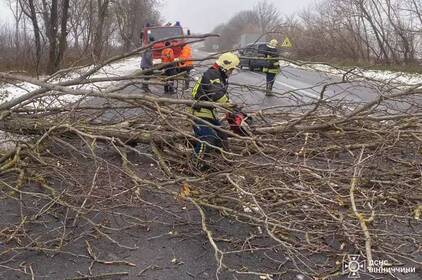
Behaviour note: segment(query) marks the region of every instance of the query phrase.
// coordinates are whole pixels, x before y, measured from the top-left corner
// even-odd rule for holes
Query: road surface
[[[234,102],[246,104],[249,110],[264,110],[269,108],[285,110],[291,106],[301,105],[317,102],[321,97],[321,92],[324,86],[328,85],[323,94],[322,99],[334,106],[342,109],[344,114],[350,112],[360,105],[378,99],[385,91],[388,87],[382,88],[384,85],[371,81],[350,81],[342,82],[342,77],[337,75],[319,71],[302,69],[298,67],[286,66],[282,66],[282,71],[276,78],[273,90],[275,94],[271,97],[265,96],[265,74],[260,72],[253,72],[245,68],[236,73],[230,77],[232,98]],[[389,112],[395,112],[409,109],[410,105],[408,103],[395,101],[384,102],[377,110],[382,111],[388,109]],[[200,58],[210,55],[199,50],[194,50],[194,56]],[[197,69],[196,77],[207,68],[204,67]],[[243,87],[236,89],[236,84],[240,84],[250,86],[250,88]],[[207,61],[208,65],[213,61]],[[418,102],[422,104],[422,100]]]
[[[0,262],[0,279],[31,279],[30,274],[24,275],[1,265],[7,265],[13,268],[27,266],[34,270],[38,279],[76,279],[89,273],[92,259],[87,256],[87,245],[83,242],[83,238],[89,239],[100,259],[108,261],[125,261],[135,264],[136,268],[125,264],[115,266],[96,263],[92,267],[93,276],[107,273],[128,272],[129,276],[113,277],[108,279],[164,279],[168,280],[191,279],[216,279],[215,274],[217,266],[213,250],[202,230],[198,212],[192,206],[163,193],[151,193],[145,190],[141,195],[143,202],[132,208],[121,208],[126,214],[133,215],[145,221],[144,226],[132,227],[124,231],[109,234],[125,246],[136,247],[136,250],[127,250],[96,237],[89,225],[80,224],[69,228],[84,237],[73,241],[63,249],[68,254],[57,254],[40,250],[27,251],[23,250],[11,262],[6,262],[7,255]],[[255,87],[265,88],[265,76],[261,73],[242,70],[229,80],[234,84],[249,85],[252,89],[232,85],[231,90],[235,102],[244,102],[249,110],[272,108],[276,110],[284,110],[290,105],[312,103],[319,99],[322,87],[328,83],[339,82],[341,78],[320,72],[289,67],[284,67],[274,86],[275,96],[268,97]],[[287,257],[272,249],[262,252],[232,254],[225,260],[238,269],[274,271],[290,269],[288,273],[273,279],[308,279],[297,273],[289,262],[285,265]],[[355,82],[330,86],[325,93],[324,100],[345,103],[345,110],[352,110],[357,104],[371,101],[379,96],[379,91],[369,83]],[[243,248],[243,241],[253,235],[260,236],[257,228],[230,220],[213,211],[209,211],[209,227],[216,236],[225,237],[220,241],[222,248],[229,237],[237,237],[231,241]],[[0,200],[0,213],[8,213],[0,219],[0,224],[12,224],[19,220],[19,205]],[[129,160],[138,166],[140,172],[161,176],[154,162],[146,157],[142,158],[134,154],[129,154]],[[99,156],[110,162],[120,163],[120,158],[106,146],[98,146]],[[40,233],[53,231],[61,226],[60,221],[51,216],[49,220],[39,226]],[[247,280],[264,279],[254,275],[239,275],[224,271],[218,279],[242,279]],[[110,221],[112,227],[124,222],[124,217],[113,216]],[[81,168],[89,169],[92,162],[81,156],[80,161]],[[116,118],[129,115],[110,112],[107,118]],[[139,91],[138,87],[125,88],[126,92]],[[418,279],[419,275],[408,275],[404,279]],[[196,55],[202,57],[208,55],[194,49]],[[207,68],[201,67],[193,74],[198,75]],[[76,257],[71,254],[84,255],[84,257]],[[186,91],[184,96],[189,97],[190,92]],[[253,242],[266,242],[258,239]]]

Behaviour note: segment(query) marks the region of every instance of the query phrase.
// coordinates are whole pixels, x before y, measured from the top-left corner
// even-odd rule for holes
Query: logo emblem
[[[360,260],[360,255],[348,255],[348,259],[343,262],[343,264],[342,269],[344,274],[348,273],[348,278],[355,279],[361,278],[360,277],[360,273],[358,272],[366,272],[366,261],[364,260]]]

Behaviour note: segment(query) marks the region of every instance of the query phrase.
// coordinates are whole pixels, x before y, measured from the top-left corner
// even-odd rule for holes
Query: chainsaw
[[[250,126],[252,123],[252,117],[247,115],[246,113],[241,111],[241,109],[237,108],[236,108],[231,112],[226,113],[225,119],[226,119],[229,125],[231,131],[241,136],[251,136]]]

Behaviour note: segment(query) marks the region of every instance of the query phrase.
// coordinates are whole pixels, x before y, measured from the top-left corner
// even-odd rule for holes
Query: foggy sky
[[[163,18],[166,20],[171,22],[180,21],[183,27],[189,28],[194,32],[202,33],[209,32],[216,26],[221,23],[227,22],[233,15],[242,10],[252,9],[260,0],[164,0],[160,10]],[[282,15],[290,15],[321,0],[267,0],[274,4]]]
[[[221,23],[226,22],[235,14],[240,11],[253,8],[259,0],[162,0],[162,6],[160,9],[162,16],[165,20],[173,22],[180,21],[184,27],[190,28],[194,32],[202,33],[209,32],[216,26]],[[281,14],[289,15],[309,6],[321,0],[267,0],[273,3],[277,7]],[[10,21],[12,17],[5,0],[0,0],[0,24]]]
[[[0,24],[3,24],[13,19],[12,15],[8,6],[6,2],[6,0],[0,0]]]

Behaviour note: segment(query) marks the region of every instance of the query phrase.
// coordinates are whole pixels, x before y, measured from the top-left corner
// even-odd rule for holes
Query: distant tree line
[[[0,69],[5,70],[9,69],[52,74],[65,65],[93,62],[101,60],[115,52],[127,51],[139,45],[139,34],[146,22],[157,23],[161,20],[158,8],[159,0],[7,0],[15,21],[4,26],[0,30]]]
[[[226,50],[238,47],[241,35],[245,33],[258,33],[263,34],[267,32],[275,30],[282,22],[280,14],[276,7],[272,3],[265,1],[261,1],[251,10],[240,11],[235,15],[226,23],[221,24],[214,28],[213,32],[221,35],[217,38],[210,38],[205,41],[205,48],[209,50],[214,50],[217,46],[219,50]]]
[[[224,24],[217,26],[214,31],[222,35],[217,42],[208,42],[207,48],[211,49],[213,45],[217,44],[223,49],[229,49],[235,47],[241,34],[245,32],[277,32],[273,35],[281,39],[288,35],[294,45],[290,53],[298,58],[321,60],[347,60],[366,63],[410,65],[420,63],[422,52],[422,0],[325,0],[296,15],[288,17],[281,17],[274,6],[265,1],[261,2],[253,10],[240,12]]]

